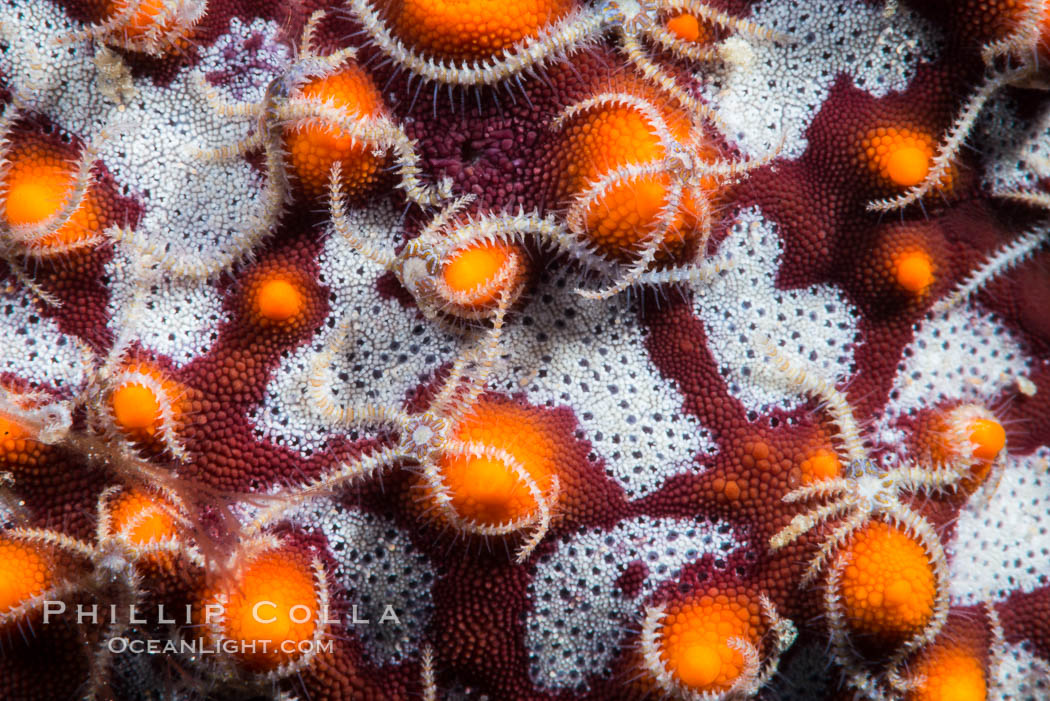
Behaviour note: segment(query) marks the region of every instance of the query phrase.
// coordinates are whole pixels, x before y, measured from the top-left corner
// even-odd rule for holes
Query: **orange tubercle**
[[[700,24],[696,17],[688,13],[684,13],[675,16],[667,20],[666,28],[680,39],[687,42],[696,42],[701,36]]]
[[[115,390],[111,396],[111,404],[115,421],[122,428],[128,431],[142,430],[151,427],[161,419],[161,409],[159,400],[153,390],[143,384],[134,383],[124,385]]]
[[[459,456],[450,456],[443,461],[447,484],[453,495],[453,507],[465,518],[487,525],[495,525],[529,516],[538,506],[523,482],[514,472],[510,466],[499,460]]]
[[[192,23],[184,19],[192,10],[194,3],[181,0],[100,0],[104,10],[100,21],[109,22],[119,18],[124,18],[112,31],[109,40],[136,50],[148,47],[150,51],[166,51],[171,48],[182,49],[189,45],[187,40],[192,29]],[[124,17],[132,3],[137,3],[128,17]]]
[[[511,258],[516,255],[520,267],[524,260],[524,254],[520,247],[515,244],[499,242],[482,242],[454,252],[445,263],[442,272],[443,281],[450,291],[471,298],[467,306],[471,309],[487,308],[495,305],[504,287],[492,284],[503,268],[511,263]],[[506,286],[513,288],[521,283],[522,272],[519,268],[516,274],[506,280]]]
[[[4,154],[8,163],[0,189],[2,193],[5,224],[10,227],[31,227],[41,225],[60,212],[75,192],[77,172],[71,161],[71,154],[64,152],[58,145],[28,136],[15,141]],[[57,230],[46,232],[25,244],[27,248],[43,252],[50,247],[64,246],[76,243],[97,234],[103,228],[90,185],[78,208]]]
[[[908,701],[985,701],[987,697],[987,687],[984,670],[981,661],[973,654],[962,646],[949,644],[939,644],[930,647],[912,671],[914,677],[923,679],[916,688],[907,695]]]
[[[928,254],[923,251],[912,251],[899,256],[894,262],[894,276],[899,287],[912,294],[918,295],[926,291],[934,281],[933,264]]]
[[[51,583],[52,576],[51,571],[52,567],[46,554],[36,545],[22,542],[0,535],[0,615],[6,614],[44,593]]]
[[[179,399],[183,392],[179,385],[164,374],[160,369],[145,363],[132,362],[120,370],[108,399],[110,416],[116,428],[133,441],[147,440],[156,435],[163,425],[163,411],[165,406],[169,406],[173,420],[177,422],[180,418],[182,408]]]
[[[932,166],[934,154],[933,140],[927,135],[909,128],[879,127],[867,130],[861,141],[863,157],[871,171],[879,176],[885,184],[897,188],[908,188],[919,184],[926,178]]]
[[[829,449],[822,448],[809,455],[801,464],[802,479],[803,485],[840,476],[842,467],[837,455]]]
[[[58,211],[66,199],[71,182],[63,173],[50,169],[44,172],[39,172],[36,178],[16,181],[9,188],[6,200],[6,216],[9,225],[14,226],[39,224]]]
[[[932,617],[936,592],[936,584],[932,565],[923,547],[916,540],[896,527],[875,520],[854,533],[840,557],[844,563],[840,583],[842,604],[848,625],[855,631],[881,639],[897,641],[908,637],[923,629]]]
[[[248,669],[266,673],[301,658],[298,645],[312,639],[328,614],[322,610],[322,599],[311,560],[294,549],[285,547],[268,551],[256,556],[243,565],[235,575],[222,583],[218,589],[203,598],[198,614],[206,624],[209,604],[223,613],[210,620],[220,628],[223,638],[241,643],[234,654]],[[226,596],[226,606],[219,604],[220,596]],[[247,643],[257,642],[254,652]]]
[[[394,6],[387,19],[392,25],[392,32],[407,45],[428,56],[439,60],[468,61],[502,56],[503,51],[524,40],[535,37],[543,30],[567,15],[575,5],[572,0],[405,0]]]
[[[534,515],[538,505],[525,483],[505,461],[484,457],[479,458],[452,453],[443,455],[439,462],[451,499],[452,506],[462,518],[487,526],[493,526]],[[495,399],[481,399],[473,410],[456,428],[454,434],[457,440],[494,447],[507,453],[515,459],[544,494],[548,491],[555,468],[552,458],[552,439],[526,408],[505,400]]]
[[[972,487],[986,479],[993,463],[1005,448],[1006,440],[1005,429],[992,412],[982,406],[974,404],[964,404],[956,407],[935,421],[933,428],[932,452],[935,460],[948,464],[971,464]]]
[[[930,156],[924,149],[913,145],[905,145],[889,150],[883,161],[883,166],[886,176],[895,183],[903,187],[911,187],[922,182],[930,168]]]
[[[283,278],[274,278],[265,281],[259,285],[255,295],[255,309],[262,318],[277,322],[284,322],[298,315],[301,311],[304,305],[303,295],[291,281]]]
[[[312,197],[321,197],[328,191],[331,169],[338,160],[341,164],[343,194],[353,199],[368,191],[378,178],[385,161],[375,155],[371,147],[346,135],[337,126],[321,123],[309,122],[304,124],[289,126],[284,129],[284,142],[291,168],[305,192]],[[339,71],[306,83],[293,98],[323,101],[338,109],[346,112],[348,117],[375,117],[384,111],[381,95],[366,72],[356,65],[348,65]]]
[[[142,38],[147,32],[156,27],[158,22],[166,11],[164,0],[141,0],[122,29],[131,38]],[[127,11],[130,4],[130,0],[113,0],[109,4],[111,18]]]
[[[661,161],[666,154],[649,121],[635,108],[619,105],[603,105],[584,112],[566,123],[562,139],[559,191],[568,203],[583,195],[592,184],[624,165]],[[671,182],[671,175],[659,174],[629,178],[608,187],[586,210],[584,224],[589,241],[604,257],[625,262],[634,256],[659,223],[661,214],[667,204]],[[661,247],[672,252],[679,251],[696,236],[696,206],[690,196],[683,196]],[[683,115],[668,109],[661,112],[672,134],[685,142],[689,126]]]
[[[14,450],[16,446],[14,442],[24,439],[29,436],[29,432],[19,423],[5,416],[0,415],[0,448],[6,453]]]
[[[176,533],[174,519],[161,505],[158,498],[138,490],[121,493],[110,503],[110,531],[117,533],[125,532],[130,542],[136,545],[146,545],[175,537]]]
[[[757,604],[744,595],[730,596],[713,589],[707,593],[689,602],[673,605],[666,611],[659,634],[659,655],[667,670],[685,687],[699,693],[717,693],[726,691],[737,681],[744,669],[744,658],[740,652],[729,645],[730,640],[736,637],[757,644],[760,621]]]
[[[970,423],[970,442],[973,446],[973,455],[979,459],[991,461],[996,459],[1005,446],[1006,437],[1004,428],[998,421],[988,418],[977,418]]]
[[[20,470],[34,466],[40,461],[46,449],[45,445],[35,440],[30,430],[13,419],[0,414],[0,471],[11,470],[17,478]]]

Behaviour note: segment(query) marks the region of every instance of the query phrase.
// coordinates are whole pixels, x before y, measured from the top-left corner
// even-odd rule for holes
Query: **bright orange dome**
[[[255,302],[256,310],[260,316],[271,321],[278,322],[286,321],[294,317],[302,310],[304,302],[302,294],[290,281],[280,278],[275,278],[265,281],[260,285],[256,294]]]
[[[10,227],[27,227],[38,226],[61,212],[75,192],[77,172],[70,155],[53,144],[27,136],[12,143],[4,154],[8,164],[0,187],[5,223]],[[68,246],[98,234],[101,228],[100,216],[90,185],[79,206],[58,229],[27,242],[26,247],[36,250]]]
[[[840,557],[845,564],[840,578],[840,594],[847,623],[855,631],[882,639],[897,640],[911,636],[923,629],[932,617],[936,592],[936,581],[928,555],[918,542],[898,528],[878,521],[873,521],[853,534]]]
[[[527,486],[511,467],[498,459],[453,454],[442,456],[440,466],[452,500],[451,505],[461,517],[488,526],[493,526],[534,515],[538,506]],[[490,446],[506,452],[516,459],[543,494],[549,489],[554,467],[551,458],[552,440],[521,406],[503,400],[483,399],[455,430],[455,437],[461,441]]]
[[[407,45],[428,56],[440,60],[467,61],[501,56],[504,50],[523,40],[537,36],[540,32],[568,14],[575,4],[570,0],[404,0],[394,5],[387,19],[392,25],[393,33]]]
[[[0,535],[0,615],[10,612],[44,593],[51,584],[51,566],[47,557],[37,545],[22,542]]]
[[[288,547],[261,553],[242,566],[236,576],[228,580],[202,602],[201,611],[203,616],[204,606],[217,603],[219,595],[225,595],[226,599],[220,627],[224,638],[243,644],[235,655],[248,669],[263,672],[294,662],[301,657],[304,644],[313,638],[319,625],[323,625],[325,613],[321,609],[321,600],[313,566],[308,558]],[[254,651],[246,644],[257,642]]]
[[[564,125],[560,154],[559,193],[570,203],[604,176],[624,165],[663,161],[665,151],[652,126],[638,109],[625,105],[601,105],[575,116]],[[668,174],[631,177],[610,186],[587,207],[584,224],[588,240],[602,255],[615,260],[631,260],[657,226],[668,199],[672,176]],[[696,236],[695,202],[684,195],[661,247],[675,253]],[[689,125],[682,115],[668,111],[664,116],[673,134],[685,141]],[[705,188],[713,189],[713,183],[704,183]]]
[[[970,441],[973,446],[973,455],[980,459],[990,461],[996,459],[1005,446],[1006,438],[1005,431],[999,422],[991,418],[977,418],[970,423]]]
[[[758,606],[742,595],[730,596],[713,590],[694,601],[671,606],[665,615],[659,634],[660,657],[666,668],[687,688],[698,693],[718,693],[726,691],[737,681],[744,669],[744,658],[740,652],[728,644],[733,637],[757,643],[759,621]]]
[[[817,481],[839,477],[842,469],[840,461],[834,452],[825,448],[821,448],[806,458],[801,464],[802,480],[803,484],[809,484]]]
[[[334,126],[315,122],[309,122],[285,127],[284,140],[290,167],[304,190],[310,197],[320,197],[328,193],[331,169],[337,161],[341,163],[343,193],[350,199],[363,195],[377,180],[385,159],[374,155],[372,147],[353,139]],[[351,116],[377,117],[384,109],[381,96],[366,72],[352,63],[339,71],[306,83],[293,98],[323,101]]]
[[[128,432],[150,428],[161,421],[161,412],[159,400],[153,390],[143,384],[133,383],[124,385],[115,390],[111,396],[111,403],[114,417],[117,424]]]
[[[930,136],[910,128],[878,127],[867,131],[861,140],[862,156],[871,172],[879,176],[886,185],[902,189],[917,185],[925,179],[933,165],[934,143]]]
[[[174,518],[158,504],[158,498],[141,491],[135,490],[121,493],[110,503],[110,531],[116,533],[127,531],[128,539],[135,545],[145,545],[173,538],[176,534]]]
[[[898,257],[895,262],[895,278],[898,285],[907,292],[914,294],[919,294],[927,290],[934,280],[932,262],[928,254],[922,251],[912,251]]]
[[[960,646],[948,644],[936,644],[929,649],[912,671],[913,677],[922,679],[917,688],[908,694],[907,701],[987,701],[987,686],[984,671],[981,663],[972,653]]]

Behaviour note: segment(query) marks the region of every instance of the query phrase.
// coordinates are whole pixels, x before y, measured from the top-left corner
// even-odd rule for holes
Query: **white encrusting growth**
[[[1001,701],[1028,701],[1050,697],[1050,663],[1035,654],[1030,644],[1012,644],[1008,643],[1001,652],[1001,662],[995,676],[989,680],[989,687],[993,692],[998,692],[999,696],[991,696],[988,698],[997,698]]]
[[[431,373],[456,356],[461,341],[429,323],[415,309],[407,309],[396,299],[380,299],[375,283],[386,271],[363,257],[341,236],[329,235],[319,258],[320,282],[329,288],[329,317],[311,341],[285,357],[271,379],[264,402],[250,418],[260,432],[275,442],[308,454],[323,447],[332,433],[331,421],[309,406],[308,389],[312,363],[328,342],[342,315],[350,310],[357,311],[356,330],[351,331],[352,352],[338,352],[331,367],[331,374],[340,381],[329,387],[332,401],[338,406],[401,406],[410,392]],[[380,205],[371,210],[354,210],[352,224],[357,234],[367,240],[391,246],[396,235],[396,212]]]
[[[1033,187],[1042,179],[1050,176],[1050,108],[1045,107],[1033,116],[1019,114],[1018,106],[1008,95],[1001,93],[988,102],[975,128],[975,141],[979,141],[985,165],[982,181],[991,192],[1015,191]]]
[[[560,277],[543,282],[543,291],[524,308],[519,319],[507,327],[502,338],[504,360],[491,385],[507,393],[523,392],[532,404],[571,407],[581,426],[584,438],[592,443],[596,457],[604,459],[607,472],[633,497],[640,497],[657,489],[669,476],[699,470],[695,457],[715,452],[710,433],[692,416],[683,412],[682,398],[675,383],[663,377],[648,356],[635,305],[608,300],[598,302],[581,299],[567,279]]]
[[[833,84],[845,73],[854,84],[878,97],[906,87],[921,60],[933,59],[938,41],[932,28],[905,8],[886,19],[875,5],[852,4],[848,13],[837,0],[816,0],[800,4],[766,1],[754,4],[749,19],[755,24],[788,36],[789,43],[756,42],[751,44],[752,59],[741,65],[728,64],[726,74],[714,73],[705,88],[705,95],[729,130],[728,136],[752,157],[764,155],[784,137],[782,156],[791,160],[801,155],[809,144],[803,133],[824,102]]]
[[[89,142],[105,128],[109,137],[100,142],[97,156],[116,176],[118,187],[144,204],[144,215],[134,231],[115,232],[128,254],[142,258],[145,266],[156,262],[192,275],[206,259],[211,266],[228,266],[244,258],[252,244],[269,231],[257,231],[264,180],[247,161],[208,163],[194,156],[199,149],[239,140],[248,127],[216,115],[199,92],[191,72],[181,71],[168,86],[157,86],[150,78],[136,80],[125,104],[116,104],[95,86],[99,69],[91,58],[97,49],[88,41],[59,46],[56,42],[76,28],[61,9],[44,1],[28,4],[0,4],[0,38],[10,49],[0,53],[0,72],[33,96],[29,106],[47,113],[60,127]],[[273,35],[279,30],[273,23],[245,25],[234,20],[229,38],[202,50],[200,69],[203,73],[225,67],[229,44],[245,41],[254,34]],[[234,91],[258,92],[274,77],[263,70],[241,71],[233,82]],[[261,42],[259,65],[281,66],[288,58],[286,50],[272,40]],[[34,14],[33,32],[11,31]]]
[[[561,541],[555,553],[539,558],[529,592],[531,606],[526,618],[526,646],[532,657],[529,676],[542,688],[551,690],[583,688],[589,676],[609,674],[608,667],[630,625],[634,624],[640,603],[655,591],[658,585],[678,576],[683,566],[707,554],[715,558],[716,564],[740,544],[727,526],[716,526],[703,521],[643,518],[625,520],[608,531],[594,529]],[[642,563],[646,571],[637,593],[630,597],[616,583],[632,563]]]
[[[968,306],[957,306],[944,315],[923,320],[916,330],[912,342],[905,348],[884,414],[891,418],[950,399],[982,402],[994,398],[999,391],[1015,384],[1016,378],[1028,376],[1031,360],[1023,351],[1016,336],[993,315]]]
[[[726,260],[727,266],[707,283],[694,288],[693,305],[695,313],[704,323],[709,347],[731,393],[750,410],[763,413],[773,407],[794,408],[803,401],[791,388],[756,377],[766,362],[765,356],[756,348],[755,339],[766,338],[785,343],[779,350],[787,357],[796,358],[833,384],[852,375],[852,344],[858,340],[856,329],[857,313],[839,290],[829,285],[817,285],[802,289],[780,290],[775,285],[782,249],[776,227],[763,218],[758,209],[748,209],[740,213],[728,238],[722,243],[716,258]]]
[[[1001,601],[1014,591],[1029,591],[1047,585],[1046,578],[1050,570],[1050,459],[1050,448],[1042,447],[1029,456],[1014,458],[989,497],[970,501],[963,508],[955,525],[956,535],[948,547],[951,563],[951,592],[953,603],[972,605],[985,601]]]
[[[430,588],[437,571],[424,554],[413,545],[407,535],[390,519],[343,505],[331,499],[318,499],[302,506],[289,517],[303,524],[308,532],[318,530],[325,535],[336,564],[333,574],[351,606],[344,617],[349,624],[355,616],[359,623],[348,626],[361,641],[371,661],[377,665],[397,664],[419,652],[420,632],[427,626],[433,609],[433,602]]]
[[[4,290],[0,297],[0,314],[4,319],[4,332],[0,334],[0,372],[7,372],[30,381],[43,383],[58,388],[76,387],[83,381],[88,359],[81,351],[74,337],[62,333],[55,320],[44,317],[38,312],[32,296],[25,290]]]
[[[200,49],[200,62],[163,85],[131,76],[117,54],[87,42],[55,43],[79,27],[51,0],[0,0],[0,76],[34,110],[86,143],[98,142],[98,157],[145,213],[135,232],[117,232],[116,254],[105,270],[111,330],[182,365],[208,352],[225,317],[218,288],[206,280],[171,277],[168,266],[192,274],[234,269],[269,232],[264,193],[269,180],[239,155],[221,164],[199,157],[199,150],[233,145],[251,133],[255,119],[232,120],[206,101],[201,84],[228,102],[261,103],[274,78],[286,76],[296,57],[275,21],[230,19],[228,33]],[[856,313],[841,292],[828,284],[782,291],[775,284],[783,253],[777,228],[756,209],[744,210],[714,259],[720,271],[692,284],[693,306],[730,393],[756,414],[823,400],[822,417],[880,451],[906,445],[904,416],[944,401],[972,401],[987,407],[1013,386],[1028,396],[1042,391],[1029,378],[1033,364],[1019,334],[968,301],[993,273],[1044,245],[1037,232],[1016,240],[919,323],[899,365],[891,396],[874,426],[844,429],[835,393],[801,379],[780,386],[759,370],[769,362],[756,339],[769,338],[786,358],[841,394],[853,374],[853,345],[866,341],[858,335]],[[522,395],[533,405],[571,408],[595,455],[632,500],[651,494],[673,476],[701,471],[718,448],[709,430],[683,410],[683,394],[651,363],[636,302],[582,300],[557,270],[540,280],[535,295],[508,316],[488,390]],[[682,86],[662,86],[718,125],[750,157],[765,156],[782,142],[782,158],[797,158],[807,147],[805,131],[842,75],[878,97],[906,87],[920,61],[934,57],[940,39],[905,7],[884,15],[874,3],[788,2],[761,1],[747,17],[757,25],[789,35],[786,45],[735,32],[708,56],[671,41],[667,30],[653,23],[646,37],[607,34],[627,59],[662,84],[651,49],[657,44],[699,64],[707,108]],[[280,360],[261,406],[249,410],[258,436],[307,454],[322,450],[333,433],[375,430],[367,421],[332,422],[342,407],[378,406],[392,414],[435,371],[461,355],[466,343],[376,290],[381,270],[329,228],[319,262],[331,312],[312,339]],[[630,626],[636,630],[650,594],[705,554],[718,561],[744,545],[724,523],[631,517],[603,531],[573,532],[532,563],[524,634],[533,682],[544,690],[569,693],[608,673]],[[436,441],[442,425],[419,420],[397,449],[348,466],[288,505],[295,526],[325,534],[335,563],[331,581],[369,624],[330,632],[356,636],[374,666],[416,664],[434,607],[430,587],[441,565],[413,547],[411,534],[390,518],[339,503],[320,487],[339,490]],[[1050,449],[1018,458],[1007,447],[988,484],[968,501],[954,526],[946,588],[955,604],[974,605],[1043,586],[1050,567]],[[0,301],[5,330],[0,335],[0,371],[61,388],[89,384],[102,396],[125,380],[161,391],[161,381],[138,371],[120,374],[119,352],[92,360],[12,282]],[[994,194],[1031,187],[1050,174],[1050,116],[1044,112],[1024,124],[1006,98],[996,95],[964,112],[982,112],[973,136],[961,129],[952,142],[981,142],[987,185]],[[879,474],[868,460],[852,459],[850,473],[867,468],[866,475],[795,492],[786,501],[820,497],[824,506],[799,519],[777,545],[829,519],[833,530],[845,511],[861,520],[901,511],[898,493],[914,491],[936,500],[950,484],[905,462],[901,471]],[[589,42],[611,18],[594,10],[617,8],[636,23],[649,3],[583,3],[584,25],[550,27],[561,48],[542,57],[523,54],[464,70],[415,57],[414,78],[465,84],[508,82]],[[996,687],[1004,699],[1045,697],[1047,668],[1029,649],[1006,645]],[[401,210],[372,204],[346,212],[354,235],[385,251],[401,243]],[[542,498],[546,515],[530,515],[522,529],[538,543],[559,513],[556,489]],[[356,124],[378,144],[401,148],[394,122]],[[318,374],[314,363],[345,317],[354,328]],[[440,679],[451,698],[473,695],[442,676],[442,651],[437,649],[428,694]],[[834,593],[841,568],[841,541],[829,540],[827,590]],[[511,460],[497,448],[447,440],[444,449]],[[331,404],[329,417],[310,404],[312,373]],[[617,582],[633,562],[641,581],[637,593],[627,596]],[[326,105],[302,104],[301,113],[336,117]],[[427,163],[402,153],[402,176]],[[667,162],[629,166],[677,173]],[[829,652],[819,645],[814,654],[823,673]],[[441,189],[415,199],[434,203],[448,193]],[[369,1],[353,0],[358,16],[368,15]],[[477,226],[506,225],[507,219],[478,219]],[[833,654],[848,662],[842,635]],[[378,623],[390,604],[398,620]],[[921,541],[928,553],[941,550],[930,538]],[[166,398],[164,426],[175,425]],[[0,498],[0,521],[11,515]]]
[[[137,341],[144,349],[166,355],[179,367],[208,352],[218,337],[218,328],[227,318],[219,292],[212,284],[168,278],[159,275],[140,292],[142,312],[135,320],[137,328],[133,329]],[[119,251],[106,266],[110,296],[107,312],[110,316],[109,328],[116,335],[128,329],[118,328],[124,321],[120,313],[131,304],[139,282],[138,276],[145,271],[136,269],[132,260]]]

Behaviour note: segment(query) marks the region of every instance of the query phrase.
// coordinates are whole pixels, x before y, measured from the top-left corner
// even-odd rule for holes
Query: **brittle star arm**
[[[503,289],[491,325],[471,349],[461,355],[453,365],[448,377],[428,408],[428,413],[442,417],[450,425],[457,423],[460,417],[467,412],[485,390],[499,351],[502,332],[511,297],[511,290]],[[472,365],[476,366],[475,374],[468,373],[467,368]]]
[[[981,265],[973,271],[949,293],[932,306],[929,313],[934,316],[943,315],[970,297],[996,277],[1018,266],[1030,258],[1037,250],[1050,241],[1050,229],[1044,224],[1024,234],[997,250]]]
[[[602,14],[585,5],[573,9],[568,15],[550,26],[541,28],[537,35],[523,40],[501,51],[501,55],[460,65],[453,62],[448,63],[421,55],[393,35],[369,0],[349,0],[349,7],[374,45],[395,63],[415,75],[432,82],[463,87],[493,85],[515,76],[541,68],[554,58],[563,56],[597,38],[605,28],[606,20]]]
[[[445,520],[462,531],[485,536],[500,536],[518,532],[529,527],[534,527],[534,532],[521,546],[516,557],[517,563],[522,563],[540,542],[550,527],[552,512],[560,491],[560,482],[556,474],[551,476],[549,489],[545,494],[522,463],[508,452],[497,447],[476,442],[467,442],[456,440],[447,440],[442,445],[442,454],[447,455],[461,455],[478,459],[483,458],[500,462],[510,469],[519,482],[524,485],[536,505],[536,512],[498,525],[489,525],[463,518],[451,504],[451,497],[441,471],[431,460],[426,460],[421,468]]]
[[[595,300],[606,299],[619,293],[636,283],[641,275],[647,271],[654,261],[674,223],[674,219],[678,216],[684,188],[682,183],[677,179],[672,181],[667,193],[667,198],[655,226],[646,239],[641,252],[636,259],[620,277],[617,281],[608,287],[596,291],[579,288],[575,291],[584,298]]]
[[[867,206],[868,211],[886,212],[903,208],[918,201],[943,181],[975,121],[986,103],[1001,87],[1026,74],[1028,69],[1022,68],[993,73],[987,77],[976,93],[969,98],[945,136],[932,162],[932,166],[923,181],[895,197],[870,202]]]
[[[251,522],[242,531],[242,537],[249,537],[257,534],[289,513],[312,499],[333,495],[341,488],[349,483],[369,477],[385,467],[396,464],[409,457],[399,446],[377,448],[367,454],[339,464],[336,469],[304,485],[288,489],[270,497],[272,503],[255,515]]]
[[[764,336],[759,340],[767,355],[773,360],[776,370],[788,383],[814,398],[823,401],[839,429],[839,433],[835,437],[842,445],[845,452],[843,456],[848,464],[861,464],[868,460],[868,453],[860,437],[860,429],[846,396],[826,380],[809,372],[798,363],[784,354],[769,337]]]
[[[344,344],[352,328],[355,328],[357,320],[355,310],[349,310],[340,321],[320,352],[314,355],[308,381],[307,395],[310,405],[317,413],[330,421],[333,426],[344,428],[366,425],[384,425],[391,426],[402,432],[410,431],[413,421],[407,413],[399,409],[373,405],[355,406],[339,406],[333,401],[331,392],[327,389],[335,384],[330,366],[335,354]]]
[[[445,179],[435,185],[424,184],[419,177],[423,170],[414,143],[399,125],[384,117],[362,117],[337,107],[330,101],[299,99],[292,99],[276,105],[274,109],[275,118],[281,122],[291,124],[314,123],[324,126],[333,126],[342,131],[342,136],[363,142],[378,151],[392,151],[397,168],[395,170],[399,177],[397,188],[403,190],[408,198],[419,205],[428,206],[440,204],[451,196],[451,180]]]
[[[329,184],[329,202],[331,222],[336,232],[341,236],[359,253],[384,269],[391,271],[397,267],[398,258],[393,254],[379,249],[359,238],[347,220],[345,200],[341,185],[342,173],[342,166],[341,161],[336,161],[331,168]]]

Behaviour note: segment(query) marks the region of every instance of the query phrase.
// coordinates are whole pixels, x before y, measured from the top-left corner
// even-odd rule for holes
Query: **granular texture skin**
[[[1050,697],[1050,314],[1050,16],[1043,2],[490,0],[114,0],[0,0],[0,698],[622,701],[649,699],[980,701]],[[96,605],[112,619],[77,623],[76,604]],[[148,655],[116,650],[122,643],[160,646]],[[68,610],[43,622],[52,600]]]

